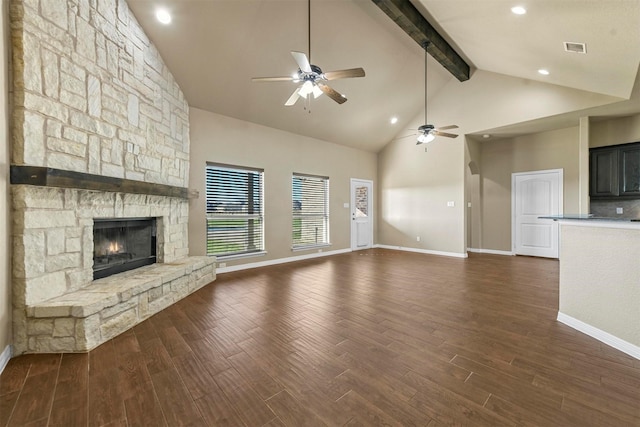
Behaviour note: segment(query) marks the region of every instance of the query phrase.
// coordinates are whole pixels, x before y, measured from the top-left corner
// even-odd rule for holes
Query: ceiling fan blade
[[[299,88],[296,88],[295,90],[289,98],[285,103],[284,105],[287,106],[293,106],[297,101],[300,97],[299,92]]]
[[[294,59],[298,65],[301,71],[305,72],[306,73],[311,73],[312,71],[311,66],[306,54],[302,52],[292,51],[291,53]]]
[[[320,82],[316,82],[317,85],[322,91],[324,93],[333,100],[338,103],[341,104],[347,101],[347,98],[329,86],[325,84]]]
[[[327,80],[334,80],[338,79],[347,78],[364,77],[365,73],[364,69],[360,68],[354,68],[352,69],[339,70],[326,72],[325,71],[324,75]]]
[[[289,76],[278,76],[276,77],[255,77],[251,79],[254,82],[263,82],[282,81],[293,81],[293,77]]]
[[[439,132],[441,131],[433,130],[435,131],[431,131],[434,135],[441,136],[445,137],[454,138],[458,137],[458,135],[444,132]]]
[[[442,130],[455,129],[459,127],[456,125],[447,125],[449,126],[445,126],[437,128],[437,130]]]

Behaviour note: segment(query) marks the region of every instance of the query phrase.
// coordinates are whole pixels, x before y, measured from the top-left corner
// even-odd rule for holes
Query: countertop
[[[594,216],[590,214],[567,214],[569,215],[545,216],[538,217],[541,219],[564,220],[604,221],[629,222],[640,222],[640,218],[611,217]]]

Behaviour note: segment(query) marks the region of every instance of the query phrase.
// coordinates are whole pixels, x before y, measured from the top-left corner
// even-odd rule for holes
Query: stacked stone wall
[[[12,163],[53,168],[183,187],[188,185],[189,153],[188,105],[178,85],[164,63],[158,51],[146,36],[124,0],[13,0],[10,8],[14,83],[14,107]]]

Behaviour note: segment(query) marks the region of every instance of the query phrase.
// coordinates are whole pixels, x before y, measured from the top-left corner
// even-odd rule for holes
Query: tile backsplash
[[[590,213],[596,216],[622,218],[640,218],[640,200],[592,200],[590,203]],[[616,214],[616,208],[623,208],[623,214]]]

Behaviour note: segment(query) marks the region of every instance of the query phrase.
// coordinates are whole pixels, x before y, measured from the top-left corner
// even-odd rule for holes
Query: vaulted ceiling
[[[163,57],[193,107],[295,133],[376,152],[398,135],[406,134],[411,121],[424,110],[424,50],[370,0],[311,0],[311,62],[326,71],[358,67],[365,68],[367,77],[334,81],[330,84],[349,99],[340,106],[323,95],[306,107],[302,101],[290,108],[283,105],[297,85],[289,82],[253,83],[251,76],[291,75],[297,68],[290,51],[308,52],[307,0],[127,0],[136,17]],[[626,99],[631,96],[640,63],[640,2],[635,0],[412,0],[415,6],[472,67],[471,80],[476,69]],[[456,79],[429,56],[428,63],[428,95],[430,99],[442,86]],[[165,7],[174,16],[170,25],[163,25],[155,19],[157,7]],[[522,127],[520,132],[533,131],[562,123],[556,118]],[[563,42],[586,43],[587,54],[565,52]],[[640,103],[636,99],[615,114],[640,113]],[[509,10],[518,3],[527,6],[528,13],[519,17]],[[549,69],[547,77],[537,73],[540,68]],[[390,123],[391,116],[399,118],[395,126]]]

